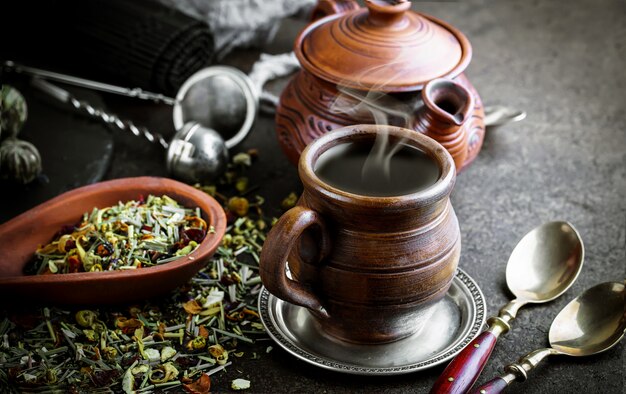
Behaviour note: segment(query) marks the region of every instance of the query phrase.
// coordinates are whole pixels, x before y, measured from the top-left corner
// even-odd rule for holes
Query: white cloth
[[[317,0],[159,0],[164,4],[174,8],[192,17],[206,22],[214,35],[215,47],[218,60],[236,47],[258,46],[272,40],[278,28],[280,19],[311,9],[316,4]]]

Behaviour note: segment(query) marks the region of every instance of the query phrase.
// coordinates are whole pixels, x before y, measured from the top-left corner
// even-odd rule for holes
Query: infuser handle
[[[497,341],[497,336],[489,331],[485,331],[477,337],[467,346],[453,359],[435,383],[429,394],[442,394],[446,393],[463,394],[467,392],[475,382],[486,364],[492,352]]]
[[[36,68],[17,64],[11,61],[5,61],[2,66],[14,72],[21,74],[25,74],[42,79],[60,82],[76,86],[95,90],[103,92],[111,93],[144,100],[150,100],[158,103],[162,103],[172,105],[176,102],[174,98],[168,97],[162,94],[145,91],[139,88],[128,88],[90,80],[73,76]]]
[[[114,114],[93,106],[87,102],[76,98],[66,90],[38,77],[34,77],[31,81],[31,85],[36,88],[54,98],[64,103],[69,104],[77,110],[90,117],[98,120],[103,123],[111,126],[123,131],[129,131],[136,136],[144,138],[150,142],[158,144],[167,149],[170,145],[163,136],[157,133],[150,132],[147,128],[135,125],[132,121],[121,118]]]
[[[287,277],[285,264],[294,245],[299,239],[305,230],[313,226],[318,226],[321,234],[319,261],[323,260],[330,251],[330,241],[324,221],[318,213],[308,208],[296,206],[285,213],[274,226],[265,240],[260,257],[260,275],[263,283],[269,292],[281,299],[296,305],[306,307],[318,316],[328,318],[328,313],[317,296],[305,285]]]

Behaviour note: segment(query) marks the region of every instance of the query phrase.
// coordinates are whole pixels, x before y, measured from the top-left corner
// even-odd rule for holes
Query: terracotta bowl
[[[0,226],[0,303],[29,302],[67,304],[107,304],[139,300],[165,293],[186,282],[201,269],[218,247],[225,232],[226,222],[225,214],[220,204],[208,195],[185,184],[170,179],[151,177],[136,177],[103,182],[79,188],[60,195],[16,217]],[[48,243],[63,226],[75,224],[85,212],[90,211],[95,207],[106,207],[121,201],[134,200],[150,194],[157,195],[167,194],[186,207],[199,207],[208,225],[215,227],[215,233],[207,235],[196,250],[188,255],[162,265],[129,271],[111,271],[95,273],[78,273],[38,276],[25,276],[23,270],[39,245]]]

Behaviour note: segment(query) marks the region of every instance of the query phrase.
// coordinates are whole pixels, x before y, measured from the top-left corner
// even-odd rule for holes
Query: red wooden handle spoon
[[[549,336],[550,347],[533,351],[522,358],[518,362],[505,367],[505,375],[495,378],[472,392],[472,394],[497,394],[503,392],[514,380],[525,381],[528,373],[544,358],[551,355],[587,356],[603,352],[613,347],[623,338],[626,331],[626,292],[624,283],[612,282],[607,282],[595,286],[587,290],[564,307],[554,320],[550,327]]]
[[[480,374],[490,356],[498,337],[510,330],[510,322],[514,320],[520,307],[528,303],[544,303],[555,299],[565,292],[576,279],[582,267],[584,258],[584,248],[583,243],[576,229],[569,223],[559,221],[546,223],[532,230],[523,237],[513,251],[507,263],[506,274],[507,285],[516,298],[501,309],[498,316],[488,319],[489,328],[475,339],[448,365],[431,390],[430,394],[448,393],[465,394],[472,386]]]

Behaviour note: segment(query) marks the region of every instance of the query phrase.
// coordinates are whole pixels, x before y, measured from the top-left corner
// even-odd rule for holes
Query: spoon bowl
[[[544,303],[555,299],[565,292],[577,278],[582,266],[584,255],[583,245],[579,234],[571,224],[561,221],[556,221],[543,224],[530,232],[523,237],[514,249],[508,261],[506,271],[506,281],[510,290],[518,299],[531,303]]]
[[[571,356],[587,356],[599,353],[609,349],[617,344],[623,338],[626,331],[626,295],[624,283],[608,282],[596,286],[588,290],[565,306],[553,321],[549,333],[549,341],[552,348],[563,354]]]

